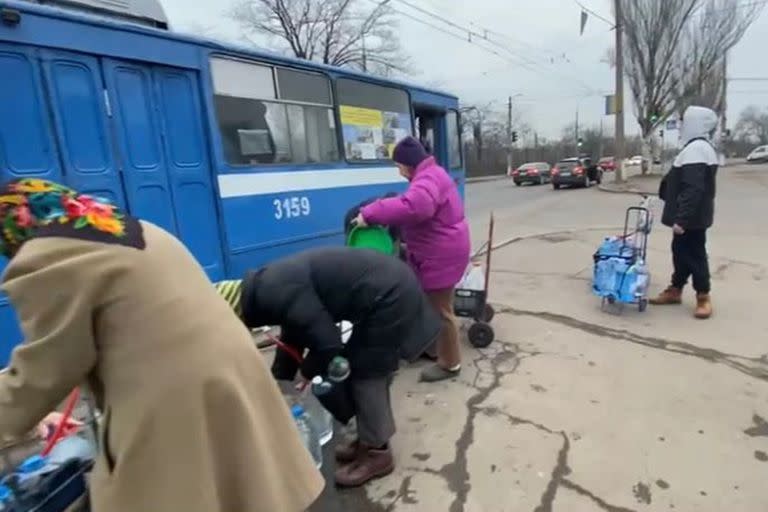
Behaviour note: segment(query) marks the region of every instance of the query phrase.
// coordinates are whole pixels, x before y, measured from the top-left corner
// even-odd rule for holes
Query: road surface
[[[590,190],[553,191],[550,187],[515,187],[504,181],[469,185],[467,203],[472,227],[482,224],[489,210],[496,210],[500,238],[518,238],[494,254],[491,295],[500,312],[493,322],[498,341],[482,352],[464,344],[464,369],[456,381],[429,385],[417,382],[420,365],[403,368],[395,381],[393,399],[399,428],[393,442],[398,464],[396,473],[359,489],[340,493],[346,511],[489,512],[601,512],[605,511],[750,512],[768,510],[768,362],[765,282],[768,278],[768,168],[729,167],[720,171],[716,223],[710,235],[715,317],[703,322],[692,319],[693,295],[687,292],[684,306],[609,314],[601,311],[598,300],[590,294],[591,257],[600,239],[620,225],[625,208],[637,202],[636,197]],[[665,285],[671,269],[668,230],[658,225],[652,235],[649,259],[656,291]]]

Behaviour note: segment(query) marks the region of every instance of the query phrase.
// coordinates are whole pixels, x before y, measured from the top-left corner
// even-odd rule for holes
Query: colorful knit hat
[[[102,239],[110,239],[128,245],[136,245],[120,239],[126,237],[126,216],[107,200],[80,193],[61,184],[41,179],[27,178],[12,181],[0,186],[0,254],[11,258],[27,240],[42,235],[71,236],[98,241],[110,241]]]

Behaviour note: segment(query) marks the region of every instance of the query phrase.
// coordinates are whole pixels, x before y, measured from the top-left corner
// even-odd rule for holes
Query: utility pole
[[[599,159],[603,157],[603,146],[604,142],[603,129],[603,119],[601,116],[600,120],[599,129],[599,138],[598,153],[597,158]]]
[[[721,106],[722,110],[721,125],[721,136],[725,137],[726,132],[727,128],[727,94],[728,84],[727,69],[728,71],[727,62],[727,52],[723,59],[723,68],[722,101]]]
[[[508,103],[507,133],[507,172],[510,173],[512,169],[512,96],[509,96]]]
[[[368,69],[367,62],[367,52],[366,45],[365,36],[363,33],[362,38],[362,62],[363,72],[367,73]]]
[[[575,138],[576,152],[576,156],[580,156],[579,153],[579,149],[580,149],[578,144],[579,138],[579,113],[578,106],[576,110],[575,123]]]
[[[622,11],[622,5],[621,0],[614,0],[615,6],[615,53],[616,61],[615,94],[614,98],[615,104],[615,151],[616,172],[615,180],[618,182],[624,182],[624,128],[624,63],[623,40],[624,23]]]

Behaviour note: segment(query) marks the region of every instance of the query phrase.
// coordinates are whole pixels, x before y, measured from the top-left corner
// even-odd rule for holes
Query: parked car
[[[626,161],[626,164],[630,166],[641,166],[643,163],[645,159],[641,155],[637,155],[630,158]]]
[[[579,186],[587,188],[591,186],[593,182],[599,184],[602,180],[603,171],[600,167],[592,163],[591,159],[587,157],[575,157],[561,160],[552,168],[552,174],[551,181],[552,185],[555,190],[559,189],[563,186]]]
[[[551,182],[551,167],[549,164],[541,162],[536,162],[532,163],[527,163],[522,165],[510,173],[515,185],[519,186],[525,183],[537,184],[542,185]]]
[[[616,165],[615,158],[611,156],[601,158],[598,162],[598,166],[605,172],[612,172],[616,170]]]
[[[752,163],[761,163],[768,162],[768,146],[759,146],[752,151],[746,158],[747,162]]]

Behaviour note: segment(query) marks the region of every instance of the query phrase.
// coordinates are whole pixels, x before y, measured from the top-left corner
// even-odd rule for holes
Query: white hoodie
[[[717,127],[718,117],[714,111],[708,108],[696,106],[690,106],[685,111],[680,132],[681,141],[684,146],[673,163],[673,167],[681,167],[688,164],[703,163],[709,165],[719,165],[720,160],[711,142],[711,135]]]

